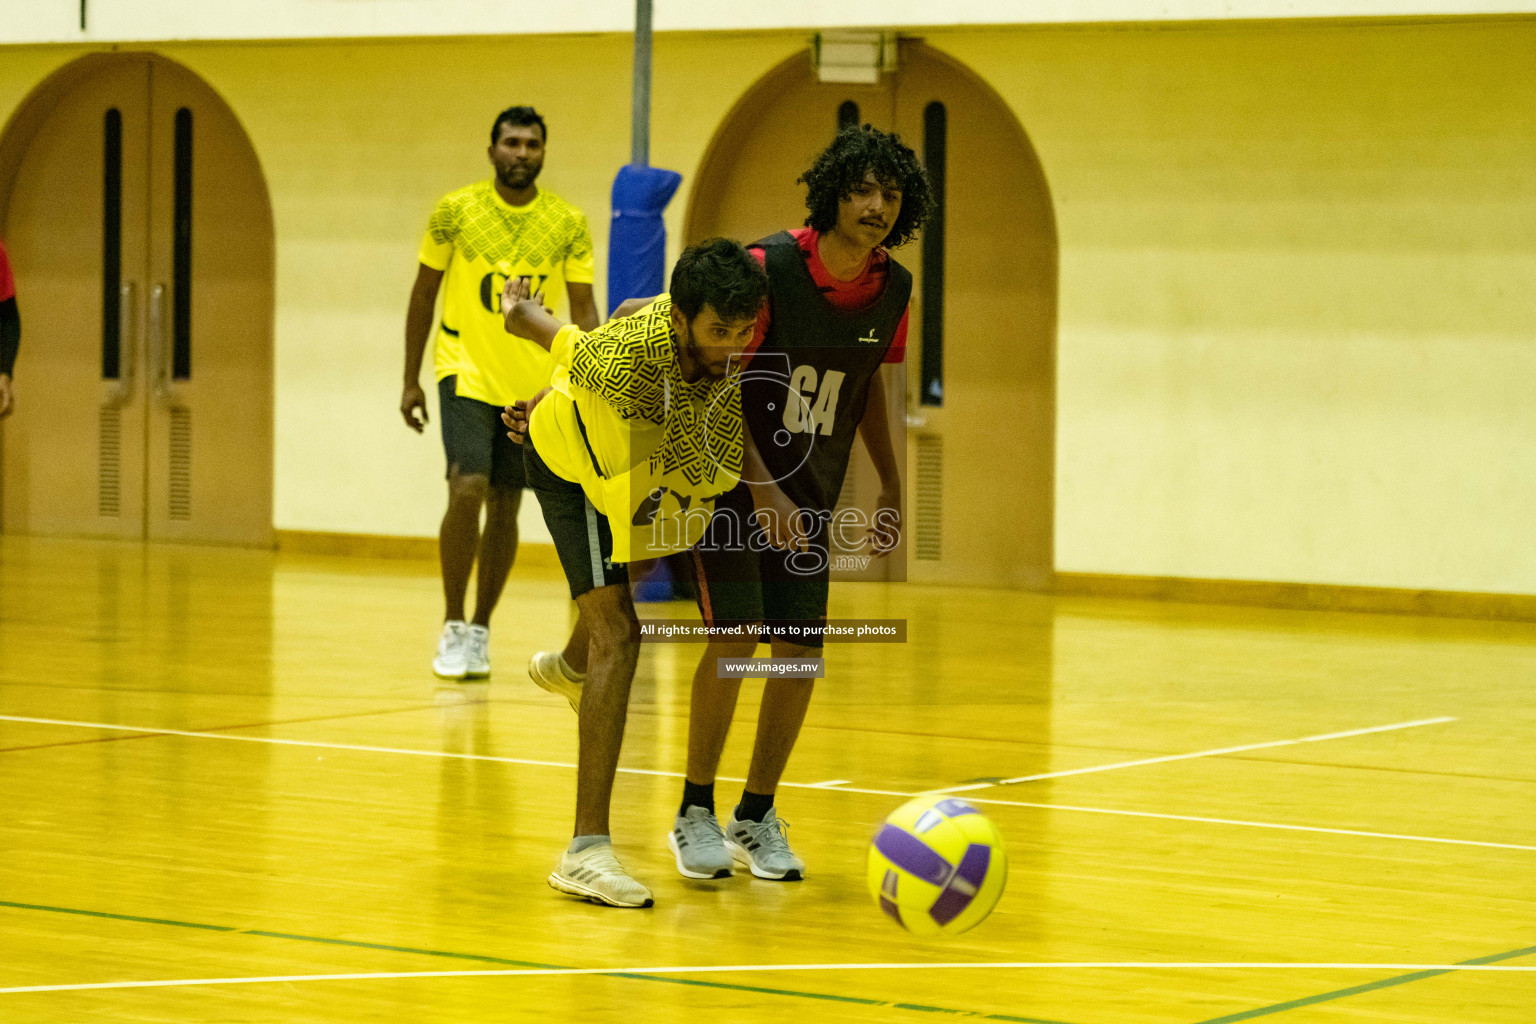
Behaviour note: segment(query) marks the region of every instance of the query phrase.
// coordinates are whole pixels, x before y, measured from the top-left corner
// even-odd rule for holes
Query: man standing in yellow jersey
[[[630,876],[614,855],[610,835],[609,806],[638,652],[636,615],[629,593],[627,562],[687,550],[704,533],[716,498],[734,488],[740,477],[743,447],[740,397],[733,364],[752,337],[769,286],[761,265],[736,242],[714,238],[684,251],[674,268],[668,293],[637,312],[588,333],[562,324],[528,296],[524,281],[510,281],[504,299],[507,330],[550,346],[557,367],[550,391],[533,403],[515,403],[505,420],[523,443],[528,483],[538,498],[579,613],[578,636],[566,650],[579,662],[561,675],[585,674],[580,690],[577,802],[574,836],[548,880],[559,891],[619,907],[651,906],[651,891]]]
[[[521,452],[505,435],[498,419],[501,408],[532,396],[548,385],[554,364],[544,346],[505,333],[499,302],[508,279],[528,279],[530,293],[567,294],[571,320],[590,331],[600,322],[593,296],[593,245],[584,215],[565,200],[535,184],[543,164],[548,131],[542,118],[532,107],[518,106],[500,112],[493,124],[489,154],[495,176],[445,195],[434,210],[419,255],[420,266],[407,313],[404,383],[400,409],[406,423],[420,434],[428,421],[419,375],[440,284],[447,284],[434,358],[450,501],[440,528],[439,545],[446,610],[433,671],[446,680],[489,676],[488,625],[516,555],[518,510],[525,481]],[[464,597],[478,555],[479,569],[474,617],[466,622]],[[482,506],[487,510],[484,532],[479,525]]]

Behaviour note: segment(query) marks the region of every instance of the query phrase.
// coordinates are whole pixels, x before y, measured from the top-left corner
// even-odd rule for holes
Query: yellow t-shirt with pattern
[[[542,187],[534,199],[522,208],[509,205],[497,192],[491,178],[448,193],[436,204],[418,258],[427,267],[445,271],[443,309],[434,354],[435,380],[457,374],[456,394],[500,406],[529,397],[547,385],[554,365],[548,353],[534,342],[505,333],[499,297],[508,277],[529,276],[551,305],[566,301],[566,284],[593,282],[593,244],[585,218],[577,208]]]
[[[551,383],[554,390],[536,407],[529,429],[537,453],[556,475],[581,485],[596,510],[608,517],[614,540],[613,562],[627,562],[687,549],[697,542],[712,513],[715,500],[738,484],[742,465],[743,433],[738,375],[689,381],[683,378],[671,326],[671,297],[665,295],[631,316],[608,322],[589,334],[570,324],[559,332],[550,347],[556,366]]]

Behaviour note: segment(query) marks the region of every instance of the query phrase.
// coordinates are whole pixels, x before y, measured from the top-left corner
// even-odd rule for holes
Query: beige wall
[[[1061,253],[1056,542],[1058,570],[1536,593],[1536,402],[1536,68],[1536,25],[1522,21],[1361,27],[1284,24],[1179,28],[942,30],[928,41],[969,64],[1009,102],[1037,148],[1056,203]],[[278,231],[276,526],[291,529],[431,535],[442,507],[438,438],[409,435],[396,413],[403,313],[420,232],[435,196],[483,173],[485,120],[505,102],[532,101],[550,117],[553,141],[544,181],[590,213],[603,289],[608,184],[628,151],[629,39],[619,35],[537,39],[346,44],[184,45],[161,50],[205,76],[242,118],[266,169]],[[693,175],[716,124],[753,80],[803,44],[805,32],[658,36],[652,161]],[[0,115],[6,115],[39,77],[77,52],[59,48],[0,48]],[[687,203],[688,180],[668,214],[675,241]]]
[[[976,33],[937,41],[980,70],[1009,100],[1037,146],[1056,201],[1062,258],[1058,421],[1057,566],[1063,570],[1518,592],[1536,592],[1536,274],[1536,25],[1527,22],[1373,27],[1278,26],[1187,30]]]

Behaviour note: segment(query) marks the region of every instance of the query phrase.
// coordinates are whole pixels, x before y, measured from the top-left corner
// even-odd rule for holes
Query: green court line
[[[0,900],[0,907],[107,919],[233,934],[247,935],[345,947],[412,954],[535,969],[565,970],[570,968],[559,965],[510,959],[486,955],[455,952],[235,927],[80,909],[31,904]],[[972,1011],[907,1003],[898,1003],[861,997],[773,988],[660,975],[650,975],[619,971],[597,975],[658,983],[686,985],[714,989],[836,1002],[875,1007],[882,1007],[1020,1024],[1067,1024],[1060,1021],[1003,1014],[984,1014]]]
[[[1197,1024],[1231,1024],[1300,1008],[1453,973],[1449,970],[1424,970],[1311,996],[1202,1021]],[[1473,966],[1486,965],[1536,954],[1536,945],[1524,948],[1459,962],[1457,966]]]
[[[449,958],[491,963],[522,968],[559,970],[564,968],[559,965],[525,961],[481,955],[466,954],[376,943],[292,934],[253,929],[249,930],[236,930],[243,934],[321,944]]]
[[[20,903],[0,900],[0,907],[48,912],[161,925],[218,932],[236,932],[240,930],[230,927],[172,920],[86,910]]]

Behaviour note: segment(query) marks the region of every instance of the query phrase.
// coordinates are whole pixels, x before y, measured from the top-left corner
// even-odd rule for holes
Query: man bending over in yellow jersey
[[[529,398],[547,385],[554,364],[543,347],[505,333],[499,306],[505,281],[525,277],[536,291],[568,294],[571,318],[586,330],[600,322],[593,298],[593,245],[582,212],[535,183],[543,164],[548,129],[532,107],[512,107],[496,116],[488,152],[494,176],[446,195],[436,206],[419,254],[420,265],[407,316],[405,374],[400,413],[419,434],[428,420],[419,375],[438,290],[446,272],[446,293],[434,358],[449,489],[448,507],[440,527],[440,554],[446,610],[433,671],[444,679],[479,678],[489,674],[488,625],[516,554],[518,508],[525,483],[520,451],[505,435],[498,421],[500,409],[516,400]],[[475,613],[466,623],[464,596],[478,554],[479,567]],[[486,508],[485,532],[480,531],[481,506]]]
[[[590,334],[560,323],[520,281],[509,281],[503,300],[507,330],[549,347],[557,365],[550,390],[503,413],[513,439],[522,439],[528,485],[535,490],[579,613],[577,632],[588,639],[568,645],[567,656],[579,664],[559,666],[568,680],[585,671],[585,686],[573,687],[580,717],[575,835],[548,881],[560,891],[619,907],[650,907],[653,894],[627,872],[614,855],[610,839],[609,806],[638,652],[636,615],[629,593],[627,563],[687,550],[702,536],[717,497],[733,489],[740,477],[743,435],[735,360],[750,340],[767,294],[767,278],[759,263],[736,242],[714,238],[684,251],[672,273],[670,291],[633,315],[612,321]]]

